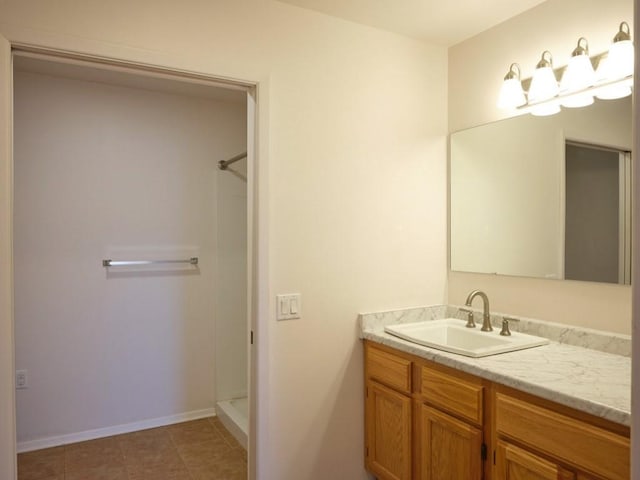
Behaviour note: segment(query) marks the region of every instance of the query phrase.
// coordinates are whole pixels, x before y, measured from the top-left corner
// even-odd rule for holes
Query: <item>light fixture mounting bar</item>
[[[617,85],[624,85],[633,86],[633,74],[624,78],[611,81],[603,82],[597,84],[569,94],[561,94],[553,98],[542,101],[529,103],[519,107],[517,107],[517,110],[524,111],[539,106],[555,103],[562,99],[567,99],[579,96],[587,92],[596,96],[598,92],[605,89],[605,88]]]

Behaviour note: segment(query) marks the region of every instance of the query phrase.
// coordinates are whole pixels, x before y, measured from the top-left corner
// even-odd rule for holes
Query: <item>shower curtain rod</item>
[[[242,159],[247,157],[247,152],[246,152],[239,154],[227,160],[219,160],[218,165],[220,170],[226,170],[229,165]]]

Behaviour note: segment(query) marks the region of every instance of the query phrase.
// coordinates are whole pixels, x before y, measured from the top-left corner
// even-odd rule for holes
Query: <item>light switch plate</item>
[[[301,318],[301,295],[298,293],[294,294],[286,294],[276,295],[276,300],[277,320],[288,320]]]
[[[16,370],[16,374],[15,381],[16,385],[15,386],[16,389],[26,389],[29,387],[28,382],[28,371],[23,369],[24,370]]]

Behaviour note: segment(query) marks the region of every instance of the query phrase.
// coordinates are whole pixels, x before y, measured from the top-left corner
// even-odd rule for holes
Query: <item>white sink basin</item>
[[[516,332],[512,332],[512,336],[500,336],[498,328],[491,332],[482,332],[479,325],[473,329],[465,327],[465,321],[458,319],[449,318],[440,320],[392,325],[386,326],[385,331],[390,334],[421,345],[471,357],[481,357],[514,351],[544,345],[549,343],[548,339]]]

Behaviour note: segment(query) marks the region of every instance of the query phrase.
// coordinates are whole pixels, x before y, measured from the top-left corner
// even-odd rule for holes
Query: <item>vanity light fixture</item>
[[[536,116],[545,116],[552,115],[560,111],[560,106],[557,101],[551,101],[559,94],[559,86],[553,69],[552,56],[549,51],[544,51],[534,73],[531,83],[528,96],[529,104],[538,103],[542,102],[541,104],[532,107],[530,113]]]
[[[614,38],[608,54],[609,74],[611,79],[623,78],[634,74],[634,49],[630,35],[630,28],[627,22],[622,22],[619,27],[619,31]]]
[[[575,108],[592,104],[594,97],[601,99],[614,99],[623,97],[631,94],[633,84],[634,62],[634,48],[631,41],[630,28],[627,22],[622,22],[608,52],[593,57],[589,57],[589,46],[585,37],[580,37],[567,66],[554,71],[552,55],[548,50],[544,51],[531,79],[520,80],[520,67],[513,63],[503,81],[497,107],[507,109],[520,109],[535,115],[551,115],[560,111],[560,106]],[[522,95],[525,91],[522,85],[530,85],[524,102]],[[562,73],[560,85],[557,80],[556,73]],[[594,64],[599,68],[594,71]]]
[[[552,54],[547,50],[542,53],[541,59],[538,63],[532,79],[528,95],[529,102],[532,103],[549,100],[557,95],[559,91],[558,83],[553,70]]]
[[[634,47],[631,41],[629,24],[622,22],[610,48],[607,56],[602,58],[596,72],[596,77],[598,81],[608,81],[624,79],[628,77],[632,77],[634,69]],[[600,92],[595,96],[600,99],[614,99],[626,97],[631,94],[632,79],[628,79],[628,81],[602,88]]]
[[[498,102],[498,108],[504,109],[505,108],[518,107],[526,104],[527,102],[520,78],[520,68],[517,63],[513,63],[510,67],[509,71],[505,76],[500,92]]]
[[[574,93],[590,88],[595,82],[595,72],[589,56],[588,45],[586,38],[582,37],[578,41],[577,46],[573,51],[568,64],[562,76],[560,87],[560,95]],[[587,106],[592,104],[594,100],[592,94],[587,92],[566,97],[561,100],[561,105],[570,108],[575,108]]]
[[[608,57],[603,57],[600,61],[599,65],[596,71],[596,82],[603,85],[596,92],[595,97],[602,100],[610,100],[623,98],[632,94],[633,76],[628,77],[612,81],[608,80],[611,76],[609,73],[609,61]]]

